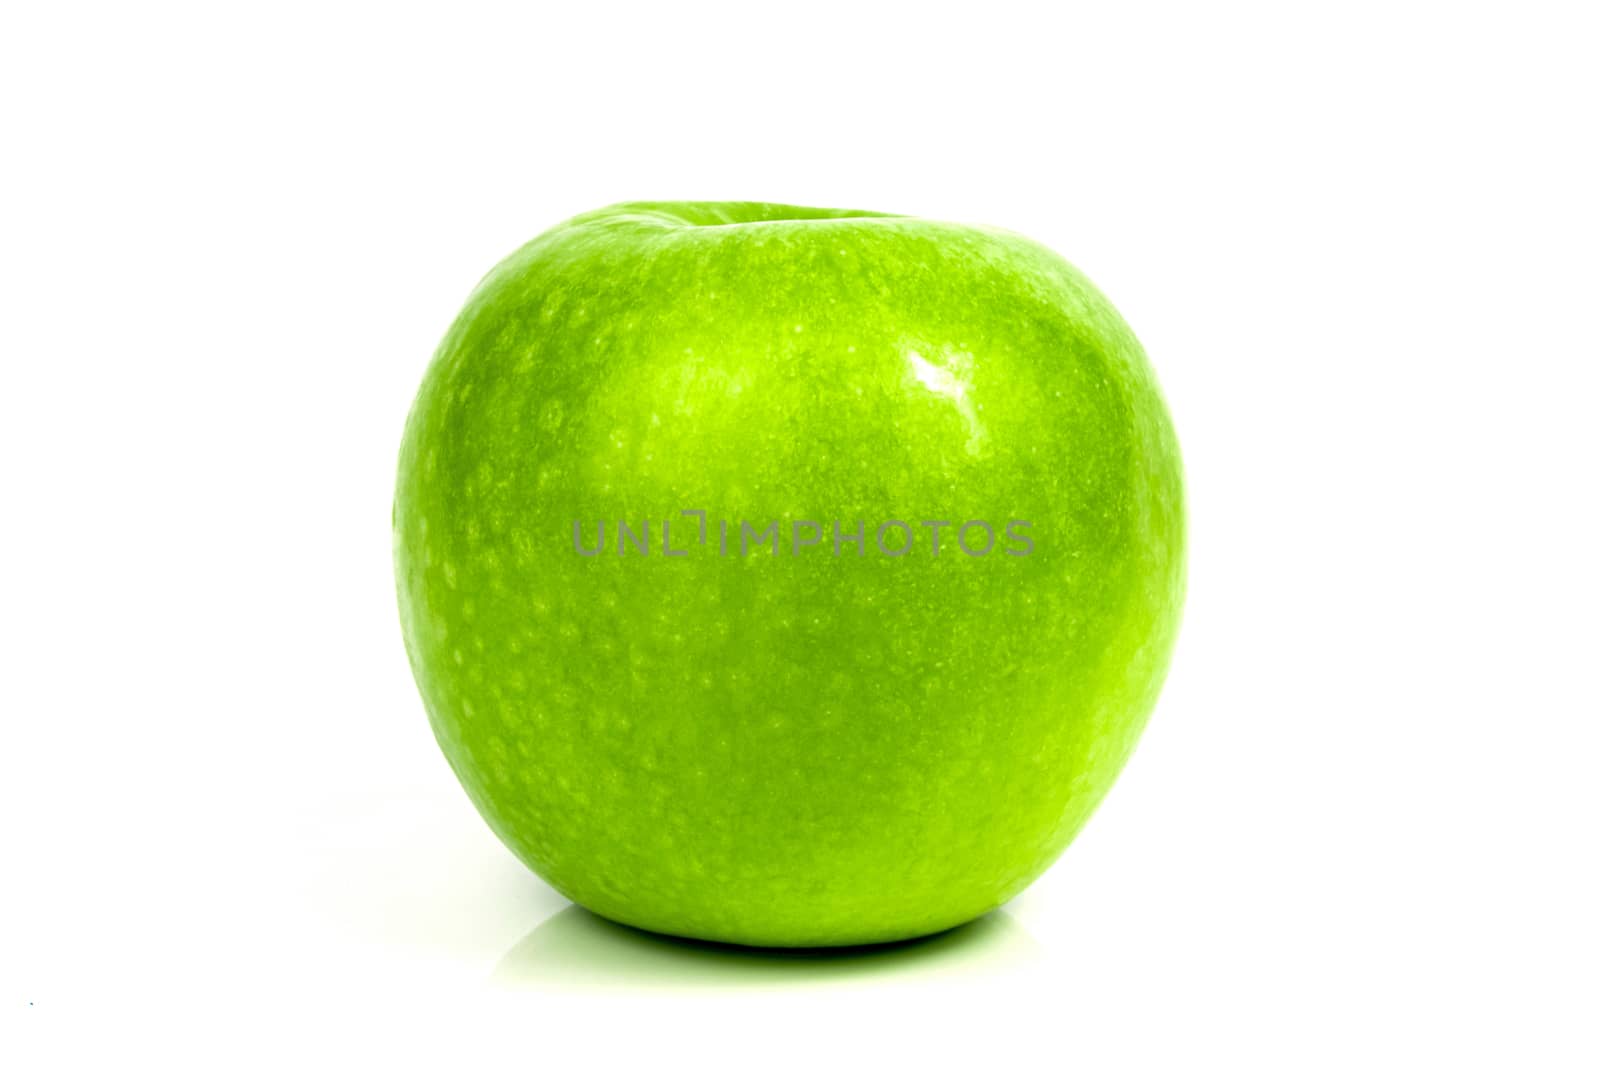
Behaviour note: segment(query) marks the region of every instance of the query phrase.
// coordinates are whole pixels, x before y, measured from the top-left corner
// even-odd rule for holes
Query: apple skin
[[[636,203],[584,214],[545,233],[500,264],[475,290],[430,365],[404,432],[393,520],[398,592],[406,648],[438,742],[478,810],[510,849],[561,893],[606,918],[669,935],[764,946],[834,946],[901,940],[955,927],[1006,902],[1051,865],[1102,799],[1140,736],[1167,669],[1185,591],[1184,512],[1179,448],[1153,373],[1128,325],[1082,275],[1048,249],[1010,232],[898,216],[750,203]],[[782,523],[780,550],[718,551],[718,522]],[[953,535],[971,520],[988,521],[999,541],[986,556],[967,555]],[[905,521],[916,537],[906,555],[882,555],[873,534],[887,520]],[[616,553],[617,521],[650,526],[649,556]],[[794,520],[819,523],[822,543],[792,551]],[[832,540],[834,521],[849,535],[865,523],[865,554]],[[606,550],[593,558],[574,551],[574,521],[590,551],[604,521]],[[1004,536],[1008,521],[1026,521],[1032,552]],[[925,522],[945,520],[937,558]],[[708,513],[706,545],[686,508]],[[662,522],[671,520],[674,553],[663,555]]]

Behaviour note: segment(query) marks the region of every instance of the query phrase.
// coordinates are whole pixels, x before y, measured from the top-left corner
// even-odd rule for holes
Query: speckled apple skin
[[[397,582],[406,648],[438,742],[472,800],[508,848],[560,892],[604,917],[665,934],[766,946],[830,946],[898,940],[947,929],[996,908],[1041,875],[1085,823],[1132,751],[1165,678],[1186,581],[1179,447],[1150,366],[1129,327],[1083,276],[1048,249],[1010,232],[895,216],[747,203],[628,203],[584,215],[550,230],[501,263],[476,289],[431,363],[404,432],[394,512]],[[783,522],[781,548],[739,555],[739,522]],[[988,556],[966,555],[952,536],[968,520],[987,520],[1000,537]],[[873,530],[891,518],[911,525],[917,540],[905,556],[880,555]],[[616,554],[615,521],[650,522],[649,556]],[[865,557],[831,543],[833,522],[866,524]],[[823,543],[792,552],[793,520],[821,523]],[[590,550],[603,520],[607,550],[593,559],[573,550],[575,520]],[[1031,554],[1003,535],[1009,520],[1030,521]],[[703,547],[684,508],[707,511],[710,533]],[[663,556],[662,521],[688,557]],[[727,557],[718,552],[718,519],[735,531]],[[936,559],[925,522],[946,519]]]

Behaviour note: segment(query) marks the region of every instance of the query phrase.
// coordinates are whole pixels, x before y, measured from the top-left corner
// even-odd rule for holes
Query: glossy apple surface
[[[1180,614],[1186,568],[1179,448],[1149,364],[1128,326],[1082,275],[1046,248],[1009,232],[894,216],[746,203],[633,203],[586,214],[548,231],[500,264],[474,291],[429,368],[404,433],[394,513],[397,580],[406,647],[439,744],[485,820],[517,855],[564,895],[606,917],[663,933],[757,945],[820,946],[899,940],[952,927],[1002,904],[1048,868],[1101,800],[1138,739],[1164,677]]]

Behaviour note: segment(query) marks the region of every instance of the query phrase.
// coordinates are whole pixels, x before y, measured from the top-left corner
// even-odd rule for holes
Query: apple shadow
[[[806,949],[759,948],[680,938],[630,928],[571,905],[538,925],[503,956],[490,976],[493,983],[504,986],[548,986],[662,991],[692,987],[832,981],[916,972],[920,975],[995,966],[1010,966],[1038,955],[1038,946],[1016,919],[999,909],[952,930],[900,942],[844,948]]]

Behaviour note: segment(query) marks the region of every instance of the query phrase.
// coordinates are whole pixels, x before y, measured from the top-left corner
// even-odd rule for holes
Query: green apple
[[[754,203],[623,203],[560,224],[506,259],[477,287],[431,363],[404,432],[394,513],[398,598],[408,653],[438,741],[473,802],[506,845],[560,892],[604,917],[666,934],[766,946],[831,946],[903,939],[947,929],[996,908],[1043,872],[1080,829],[1130,755],[1164,680],[1186,581],[1179,448],[1150,366],[1127,324],[1082,275],[1046,248],[1007,231],[874,213]]]

